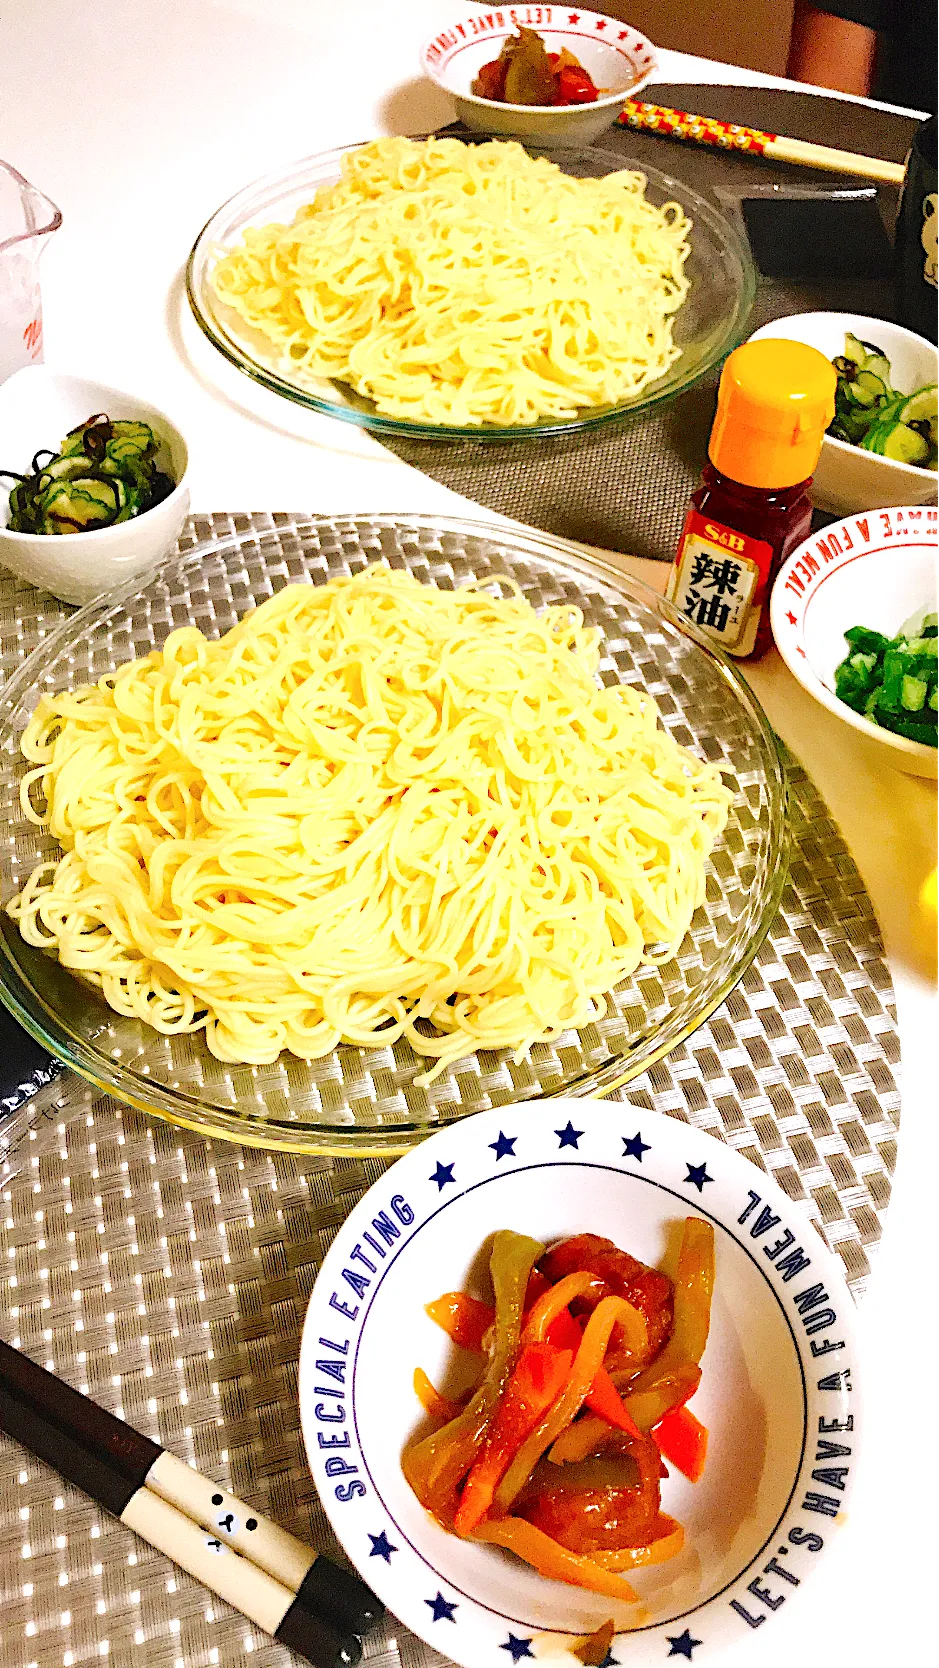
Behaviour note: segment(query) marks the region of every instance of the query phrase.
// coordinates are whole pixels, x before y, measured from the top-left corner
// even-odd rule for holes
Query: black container
[[[895,269],[897,317],[899,323],[935,343],[937,339],[937,220],[939,216],[937,201],[937,117],[933,116],[917,131],[908,158],[895,235]]]

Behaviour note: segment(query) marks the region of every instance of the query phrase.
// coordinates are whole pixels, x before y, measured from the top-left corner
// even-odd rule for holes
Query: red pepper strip
[[[568,1377],[573,1361],[573,1352],[546,1343],[525,1345],[506,1388],[484,1448],[469,1472],[454,1521],[454,1531],[463,1536],[471,1534],[483,1519],[491,1506],[495,1490],[520,1446],[560,1393]]]
[[[626,1408],[620,1395],[606,1369],[601,1367],[594,1378],[584,1404],[610,1425],[637,1437],[642,1434]],[[552,1323],[547,1330],[547,1340],[558,1347],[570,1349],[575,1353],[582,1339],[582,1330],[568,1309],[564,1309]]]
[[[669,1461],[691,1481],[696,1483],[702,1475],[705,1463],[708,1441],[708,1431],[685,1405],[672,1410],[652,1429],[651,1433],[665,1459]]]
[[[610,1425],[635,1437],[641,1437],[641,1432],[625,1405],[611,1378],[605,1369],[601,1368],[596,1375],[585,1399],[586,1406]]]
[[[425,1311],[458,1346],[479,1353],[483,1352],[483,1338],[494,1322],[494,1308],[462,1291],[444,1294],[425,1307]],[[526,1315],[551,1284],[544,1276],[534,1269],[529,1278],[525,1300]],[[580,1332],[572,1347],[576,1349],[580,1339]]]
[[[483,1337],[494,1323],[494,1311],[492,1307],[463,1292],[446,1293],[426,1306],[426,1313],[445,1331],[452,1341],[460,1347],[480,1353],[483,1349]]]
[[[568,1309],[564,1308],[548,1326],[545,1340],[559,1348],[569,1349],[576,1353],[582,1340],[583,1331]]]
[[[559,70],[557,80],[556,104],[561,105],[583,104],[596,101],[598,97],[598,89],[584,68],[566,65]]]

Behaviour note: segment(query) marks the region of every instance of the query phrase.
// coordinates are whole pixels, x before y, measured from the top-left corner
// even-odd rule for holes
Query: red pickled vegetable
[[[682,1405],[673,1409],[652,1428],[651,1434],[664,1457],[692,1482],[697,1482],[704,1471],[709,1433],[687,1406]]]
[[[638,1437],[641,1433],[624,1404],[619,1392],[605,1368],[601,1367],[596,1374],[585,1399],[585,1404],[592,1412],[605,1420],[609,1425]],[[582,1337],[582,1329],[566,1308],[551,1322],[546,1335],[549,1342],[563,1348],[570,1348],[575,1354]]]
[[[472,89],[478,96],[501,102],[504,100],[505,77],[508,65],[506,60],[500,58],[481,65]]]
[[[626,1407],[620,1394],[606,1370],[601,1368],[596,1375],[584,1403],[590,1410],[612,1426],[636,1437],[641,1435],[638,1426]]]
[[[598,90],[587,71],[580,66],[564,65],[557,73],[557,88],[555,99],[556,105],[575,105],[595,102],[598,97]]]
[[[472,1466],[463,1489],[454,1521],[456,1533],[470,1535],[491,1508],[495,1490],[516,1453],[542,1416],[558,1397],[572,1367],[573,1353],[547,1343],[532,1343],[524,1347],[496,1412],[482,1452]]]
[[[599,92],[590,75],[573,55],[565,49],[558,53],[547,52],[543,38],[535,31],[521,26],[518,35],[512,34],[504,41],[499,58],[482,65],[471,85],[471,91],[478,96],[495,101],[543,107],[583,104],[597,101]]]

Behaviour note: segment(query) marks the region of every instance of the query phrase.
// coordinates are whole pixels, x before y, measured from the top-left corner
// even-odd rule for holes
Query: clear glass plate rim
[[[665,1023],[658,1041],[645,1049],[637,1038],[638,1059],[625,1052],[551,1090],[517,1097],[517,1101],[610,1093],[644,1071],[687,1039],[721,1006],[757,955],[778,910],[788,873],[787,777],[778,742],[762,707],[737,667],[706,640],[661,594],[593,552],[537,532],[506,530],[493,523],[466,518],[419,514],[349,515],[294,517],[294,527],[407,530],[481,538],[548,564],[560,559],[582,574],[656,614],[701,650],[729,686],[758,732],[766,772],[768,849],[763,873],[770,877],[759,916],[744,947],[708,999],[670,1029]],[[54,1012],[46,1029],[21,993],[31,989],[0,933],[0,1000],[38,1042],[99,1089],[143,1110],[199,1132],[266,1148],[302,1152],[354,1152],[391,1155],[406,1150],[440,1123],[427,1118],[404,1120],[382,1127],[288,1121],[218,1108],[181,1088],[168,1089],[148,1075],[118,1065],[91,1044],[57,1026]],[[8,720],[23,697],[36,686],[64,647],[89,632],[99,619],[141,592],[139,576],[85,606],[62,622],[9,679],[0,696],[0,750],[18,745]],[[205,541],[168,559],[147,577],[147,586],[158,584],[165,573],[199,566],[207,555],[220,560],[248,545],[263,547],[265,540],[279,537],[277,524]]]
[[[506,427],[448,427],[393,418],[333,402],[303,388],[254,360],[205,300],[201,269],[211,250],[210,229],[236,205],[265,190],[285,189],[301,170],[327,166],[370,141],[357,141],[305,157],[253,180],[220,204],[203,226],[190,250],[185,269],[186,296],[197,326],[209,342],[235,368],[261,386],[311,410],[380,434],[429,439],[475,440],[486,444],[573,434],[641,414],[679,396],[704,378],[742,339],[755,297],[757,282],[752,255],[737,226],[691,186],[651,166],[640,163],[598,144],[567,151],[568,156],[587,153],[612,159],[620,169],[633,166],[658,188],[683,199],[734,252],[739,263],[740,283],[736,304],[717,343],[682,377],[629,403],[564,421]],[[553,159],[565,152],[528,144],[525,148]]]

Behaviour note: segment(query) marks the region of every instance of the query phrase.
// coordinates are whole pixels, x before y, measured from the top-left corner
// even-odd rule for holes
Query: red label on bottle
[[[692,507],[688,512],[666,593],[683,615],[711,637],[726,653],[744,657],[752,651],[766,598],[773,555],[773,545],[722,524]]]

